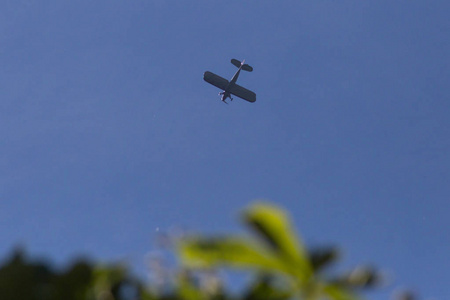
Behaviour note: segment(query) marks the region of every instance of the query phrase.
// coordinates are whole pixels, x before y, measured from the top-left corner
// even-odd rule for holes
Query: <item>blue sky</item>
[[[153,250],[155,233],[179,227],[205,232],[236,232],[242,229],[237,221],[240,210],[256,199],[269,199],[288,210],[306,241],[312,245],[335,243],[345,251],[343,266],[351,267],[360,262],[371,262],[394,275],[395,285],[412,287],[423,295],[437,299],[450,299],[448,287],[449,274],[450,118],[449,88],[450,70],[450,5],[445,1],[339,1],[279,1],[140,1],[4,1],[0,14],[0,115],[0,237],[0,254],[5,255],[18,243],[25,245],[32,255],[42,255],[62,263],[81,253],[105,260],[127,259],[134,265],[143,264],[145,254]],[[237,69],[229,62],[231,58],[244,59],[255,68],[253,73],[241,73],[238,83],[256,92],[258,101],[253,104],[237,99],[227,106],[220,102],[217,89],[201,80],[206,69],[229,79]],[[373,299],[386,299],[389,289],[371,295]]]

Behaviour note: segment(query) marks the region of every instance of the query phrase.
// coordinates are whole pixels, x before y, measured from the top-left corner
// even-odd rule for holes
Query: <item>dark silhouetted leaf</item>
[[[314,249],[309,251],[309,255],[310,261],[312,266],[315,271],[319,271],[323,268],[336,261],[339,257],[339,252],[337,248],[332,247],[328,247],[326,248],[322,248]]]

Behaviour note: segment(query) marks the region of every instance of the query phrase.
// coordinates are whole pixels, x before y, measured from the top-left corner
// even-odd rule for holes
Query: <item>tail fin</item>
[[[241,63],[239,60],[235,59],[231,59],[231,63],[237,67],[239,68],[242,64],[242,70],[250,72],[254,71],[253,70],[253,68],[247,64],[243,64],[245,60]]]

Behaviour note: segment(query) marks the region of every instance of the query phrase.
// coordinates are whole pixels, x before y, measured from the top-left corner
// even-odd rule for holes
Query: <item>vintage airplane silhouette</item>
[[[252,72],[253,68],[247,64],[244,64],[245,60],[241,62],[235,59],[231,59],[231,63],[237,67],[238,67],[238,71],[234,75],[230,81],[227,80],[211,72],[205,71],[203,79],[207,82],[223,90],[223,91],[219,93],[223,102],[228,103],[225,101],[228,97],[232,100],[231,94],[250,102],[256,102],[256,94],[253,92],[243,87],[236,84],[238,78],[241,70]]]

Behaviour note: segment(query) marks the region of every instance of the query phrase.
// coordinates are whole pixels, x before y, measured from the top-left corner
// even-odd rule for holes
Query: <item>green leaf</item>
[[[283,263],[288,268],[296,274],[302,281],[306,281],[312,274],[312,267],[307,253],[301,241],[296,235],[286,212],[275,206],[264,203],[258,203],[253,205],[244,212],[243,216],[244,222],[258,234],[266,243],[271,250]]]
[[[194,284],[194,279],[190,276],[189,272],[183,272],[179,274],[177,282],[177,298],[185,300],[201,300],[206,298],[205,296],[199,288],[199,287]]]
[[[361,298],[356,296],[348,291],[348,290],[339,286],[330,284],[332,285],[327,285],[323,288],[323,292],[331,299],[336,300],[361,300]]]
[[[268,274],[260,274],[258,278],[254,282],[243,294],[242,299],[247,300],[265,300],[269,299],[284,300],[293,299],[293,291],[285,287],[280,286],[280,284],[277,284],[275,278]]]
[[[273,259],[254,244],[247,239],[236,237],[209,238],[195,237],[183,238],[178,243],[178,251],[183,263],[189,267],[202,268],[208,268],[220,266],[227,266],[239,268],[254,268],[259,270],[274,271],[283,271],[283,265],[279,263],[276,259]]]

